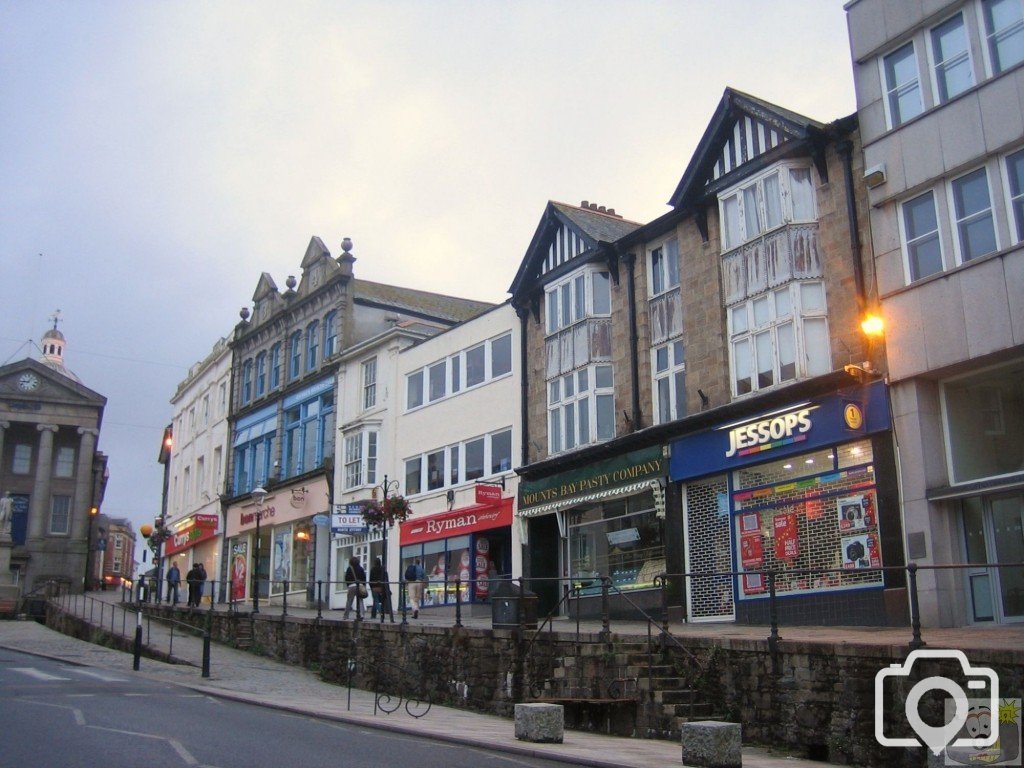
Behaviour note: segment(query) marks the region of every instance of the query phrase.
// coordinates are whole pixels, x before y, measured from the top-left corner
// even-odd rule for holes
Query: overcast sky
[[[359,278],[496,302],[503,300],[548,199],[576,204],[587,198],[642,223],[661,215],[727,85],[825,122],[855,111],[845,18],[841,0],[762,0],[417,2],[142,2],[0,0],[0,365],[32,356],[55,308],[62,310],[68,367],[108,400],[99,447],[108,454],[111,476],[103,512],[141,523],[153,520],[160,507],[161,472],[156,460],[176,384],[237,321],[264,270],[283,288],[286,276],[296,273],[310,237],[317,234],[337,257],[342,237],[352,237]]]

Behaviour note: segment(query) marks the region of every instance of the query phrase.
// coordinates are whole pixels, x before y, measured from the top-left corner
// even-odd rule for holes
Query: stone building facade
[[[874,267],[887,341],[886,373],[891,385],[893,415],[900,452],[900,477],[908,557],[920,566],[924,622],[935,625],[1012,622],[1024,620],[1024,568],[994,567],[1024,560],[1024,292],[1024,109],[1024,5],[1018,0],[940,0],[918,3],[854,0],[846,4],[868,195]]]
[[[56,327],[46,332],[41,340],[42,360],[26,359],[0,367],[0,493],[11,501],[10,538],[5,541],[0,533],[0,556],[6,555],[4,572],[0,576],[12,580],[23,594],[52,579],[79,593],[85,588],[89,570],[91,510],[100,508],[107,480],[107,458],[97,447],[106,398],[83,385],[63,364],[67,340]]]

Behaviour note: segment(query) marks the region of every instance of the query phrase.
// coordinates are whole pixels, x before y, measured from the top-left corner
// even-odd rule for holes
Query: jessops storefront
[[[533,480],[520,481],[518,515],[526,531],[530,584],[539,597],[539,609],[543,614],[553,610],[574,584],[581,587],[579,609],[582,615],[598,614],[601,588],[597,577],[610,577],[618,591],[652,590],[655,576],[666,572],[664,480],[667,472],[661,445],[582,465],[576,469]],[[635,596],[641,605],[644,599]]]
[[[904,572],[876,570],[905,563],[886,385],[879,381],[748,417],[685,437],[671,444],[670,478],[683,486],[687,615],[691,621],[732,619],[756,624],[767,620],[769,586],[765,572],[773,571],[780,620],[786,623],[841,624],[880,624],[906,622],[907,608]]]

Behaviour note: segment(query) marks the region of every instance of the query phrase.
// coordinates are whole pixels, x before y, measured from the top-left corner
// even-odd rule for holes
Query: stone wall
[[[196,613],[190,616],[197,628],[209,621],[213,640],[235,644],[251,630],[250,651],[317,671],[324,681],[400,694],[406,697],[511,717],[516,702],[563,696],[582,698],[637,697],[636,735],[668,734],[657,691],[692,689],[702,705],[701,712],[742,724],[745,743],[767,745],[791,754],[856,766],[925,766],[924,750],[894,750],[878,746],[874,734],[874,682],[878,670],[906,659],[907,646],[867,646],[836,642],[780,642],[774,655],[766,641],[681,637],[664,651],[646,645],[647,637],[613,634],[607,643],[597,634],[525,633],[520,641],[517,631],[377,623],[254,616],[248,614]],[[1024,686],[1024,651],[971,651],[970,662],[997,670],[1003,697],[1017,697]],[[884,699],[894,721],[901,720],[908,683]],[[931,663],[927,669],[914,671],[913,681],[950,672]],[[156,616],[169,610],[162,607],[152,610]],[[663,680],[648,680],[648,670]],[[612,692],[603,682],[617,685]]]

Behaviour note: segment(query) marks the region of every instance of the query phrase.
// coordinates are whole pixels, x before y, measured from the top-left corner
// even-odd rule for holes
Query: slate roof
[[[378,305],[392,307],[397,311],[408,311],[453,322],[462,322],[472,318],[494,307],[495,304],[369,281],[354,278],[350,284],[353,300],[371,302]]]
[[[592,239],[599,242],[613,242],[641,226],[639,223],[615,216],[555,201],[550,201],[550,205],[562,214]]]

